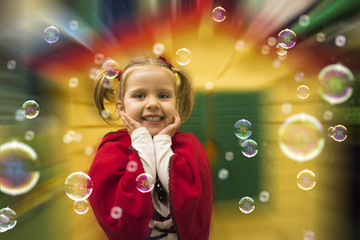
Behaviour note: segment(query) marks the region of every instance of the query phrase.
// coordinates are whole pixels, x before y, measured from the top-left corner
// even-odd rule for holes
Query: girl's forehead
[[[174,73],[169,69],[165,67],[163,67],[156,65],[146,65],[144,66],[135,66],[127,70],[124,77],[125,79],[126,77],[127,81],[133,77],[131,76],[145,76],[149,73],[154,73],[163,75],[163,74],[169,77],[169,79],[176,81],[176,77]]]

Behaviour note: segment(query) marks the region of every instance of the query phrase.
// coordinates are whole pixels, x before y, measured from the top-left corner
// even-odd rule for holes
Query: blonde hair
[[[119,120],[119,116],[115,117],[111,116],[105,116],[104,112],[106,112],[104,99],[111,103],[115,103],[119,100],[123,100],[126,82],[129,77],[133,68],[143,66],[159,66],[173,71],[175,75],[176,97],[179,107],[178,111],[181,119],[181,123],[185,122],[191,114],[194,100],[192,87],[190,77],[181,69],[177,68],[160,58],[152,57],[138,57],[129,62],[122,72],[118,81],[114,79],[118,84],[117,88],[113,88],[113,84],[109,84],[109,80],[105,76],[108,70],[104,69],[101,70],[96,79],[96,83],[93,96],[97,110],[103,119],[110,124],[115,124]]]

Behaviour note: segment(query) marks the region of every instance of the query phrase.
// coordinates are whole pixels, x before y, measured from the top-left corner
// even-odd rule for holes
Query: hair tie
[[[121,77],[122,71],[123,70],[119,70],[119,72],[117,76],[116,77],[118,80],[119,82]]]
[[[165,57],[159,56],[159,60],[160,59],[166,63],[170,69],[171,70],[175,73],[177,72],[173,70],[173,65],[170,63],[169,62]]]

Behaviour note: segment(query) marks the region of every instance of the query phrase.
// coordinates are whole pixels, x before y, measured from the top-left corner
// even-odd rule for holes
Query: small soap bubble
[[[281,109],[284,114],[288,114],[292,112],[292,104],[288,103],[283,103],[281,107]]]
[[[15,60],[9,60],[7,63],[7,68],[10,70],[14,70],[16,68],[16,64],[17,64]]]
[[[158,56],[162,55],[164,53],[165,49],[165,48],[164,44],[160,43],[155,43],[153,46],[153,53]]]
[[[126,166],[127,171],[132,172],[136,172],[138,168],[138,163],[134,161],[129,161],[127,164],[127,168]]]
[[[297,72],[295,75],[294,79],[299,82],[299,81],[303,80],[304,76],[304,73],[302,72]]]
[[[259,200],[264,203],[269,201],[270,197],[270,193],[266,191],[261,191],[259,194]]]
[[[120,65],[119,67],[118,63],[113,60],[108,60],[103,63],[102,67],[106,72],[105,77],[108,79],[112,79],[116,78],[119,74],[120,70]]]
[[[287,54],[287,51],[285,47],[286,47],[284,43],[278,43],[276,46],[276,52],[279,56],[283,56]]]
[[[276,45],[277,43],[277,39],[274,37],[269,37],[267,40],[267,44],[272,47]]]
[[[261,53],[264,55],[268,55],[270,52],[270,47],[267,45],[263,45],[261,48]]]
[[[100,70],[96,68],[91,68],[89,72],[89,78],[93,80],[96,80],[96,78],[100,72]]]
[[[108,110],[104,109],[103,111],[102,109],[101,116],[102,118],[106,119],[110,117],[110,114]]]
[[[309,97],[309,87],[308,87],[305,85],[300,85],[297,89],[297,96],[301,99],[305,99]]]
[[[325,33],[321,32],[320,32],[316,34],[316,40],[319,42],[323,42],[326,40],[326,36]]]
[[[105,58],[104,54],[100,53],[96,53],[94,56],[94,63],[98,65],[104,64],[103,63]]]
[[[21,142],[15,141],[10,141],[0,145],[0,191],[6,194],[14,196],[18,195],[23,194],[29,191],[36,185],[38,181],[40,176],[40,172],[38,170],[40,164],[38,158],[37,154],[33,148],[28,145]]]
[[[85,199],[83,200],[79,200],[74,202],[73,207],[75,212],[80,215],[87,213],[89,209],[89,202]]]
[[[17,109],[15,113],[15,118],[17,121],[21,121],[25,120],[25,117],[23,109]]]
[[[246,140],[245,140],[241,146],[241,150],[244,156],[249,157],[247,158],[254,157],[258,152],[258,147],[257,143],[254,140],[248,139]]]
[[[136,179],[136,187],[140,192],[145,193],[150,192],[154,187],[154,183],[155,183],[154,179],[151,175],[147,173],[145,173],[138,175],[138,177]]]
[[[332,130],[333,130],[333,126],[330,126],[327,130],[327,132],[328,136],[332,138],[332,137],[334,133]]]
[[[177,63],[181,65],[185,65],[189,64],[191,60],[190,55],[191,57],[191,52],[186,48],[182,48],[178,50],[177,49],[176,55],[176,59]]]
[[[232,161],[234,158],[234,153],[230,151],[229,151],[225,153],[225,159],[228,161]]]
[[[226,16],[226,10],[223,8],[219,6],[215,8],[214,8],[212,12],[212,16],[213,20],[217,22],[221,22],[225,20]]]
[[[299,173],[297,176],[297,183],[298,187],[302,189],[303,190],[310,190],[314,187],[316,183],[316,179],[315,175],[312,171],[308,170],[304,170],[300,172]]]
[[[15,212],[11,208],[7,207],[6,208],[2,208],[0,211],[0,233],[11,229],[16,226],[17,220],[17,216]]]
[[[91,146],[86,146],[84,150],[85,155],[89,156],[93,154],[94,152],[94,148]]]
[[[73,77],[69,79],[69,87],[74,88],[76,88],[78,86],[79,80],[78,78],[74,77]]]
[[[77,30],[79,26],[79,22],[76,20],[72,20],[69,22],[69,26],[70,30]]]
[[[309,26],[310,22],[310,17],[307,15],[301,15],[298,20],[300,26],[305,27]]]
[[[27,100],[22,106],[24,116],[28,119],[32,119],[38,116],[39,112],[40,112],[40,108],[37,102],[33,100]]]
[[[279,129],[279,140],[280,148],[285,155],[291,159],[300,162],[307,161],[312,159],[319,155],[324,148],[325,140],[323,136],[323,128],[320,122],[314,117],[310,115],[303,113],[299,113],[291,116],[286,119]]]
[[[246,214],[248,214],[252,212],[255,208],[255,204],[254,200],[250,197],[247,196],[240,199],[239,203],[239,207],[240,211]]]
[[[74,141],[77,142],[81,142],[83,137],[82,138],[82,134],[80,133],[76,133],[74,137]]]
[[[33,140],[35,135],[35,132],[31,130],[29,130],[25,132],[24,138],[29,141]]]
[[[346,67],[340,64],[331,64],[322,69],[319,73],[318,78],[321,84],[319,88],[319,94],[323,100],[331,104],[338,104],[343,103],[350,99],[353,93],[354,77],[353,73]]]
[[[71,174],[70,174],[65,181],[65,191],[68,197],[73,200],[76,201],[84,200],[88,198],[91,194],[93,190],[93,183],[89,176],[86,174],[82,172],[75,172]]]
[[[218,174],[218,178],[221,180],[225,180],[227,179],[229,175],[229,171],[226,169],[223,168],[219,170]]]
[[[246,139],[251,136],[252,132],[252,125],[249,121],[245,119],[240,119],[242,120],[238,120],[234,125],[234,130],[235,136],[241,139]]]
[[[332,131],[331,136],[335,141],[340,142],[344,141],[347,137],[347,128],[345,126],[341,125],[337,125],[335,126],[330,130]]]
[[[123,211],[121,207],[117,206],[115,206],[111,208],[110,216],[114,219],[120,219],[122,216]]]
[[[44,31],[44,37],[45,41],[51,44],[57,42],[59,38],[59,36],[60,34],[58,29],[54,26],[51,26],[47,27]]]
[[[330,111],[328,110],[324,112],[323,115],[323,119],[327,121],[328,121],[332,120],[333,116],[333,113]]]
[[[281,66],[281,61],[279,59],[275,59],[273,62],[273,66],[276,68]]]
[[[205,89],[208,90],[212,90],[214,85],[213,82],[209,81],[208,80],[205,84]]]
[[[337,47],[341,47],[345,46],[346,42],[346,37],[342,35],[339,35],[335,37],[335,44]]]
[[[244,48],[245,42],[242,40],[237,40],[235,43],[235,49],[238,51],[242,50]]]
[[[306,231],[305,231],[303,236],[303,240],[315,240],[315,233],[312,231],[308,231],[310,230]]]
[[[280,46],[284,48],[284,49],[288,49],[292,48],[295,44],[296,43],[295,38],[296,40],[296,33],[289,29],[283,29],[278,35],[278,43],[283,45]]]

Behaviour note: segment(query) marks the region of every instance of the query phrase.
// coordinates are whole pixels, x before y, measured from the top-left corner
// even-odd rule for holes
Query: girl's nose
[[[157,98],[152,96],[149,96],[147,100],[147,102],[146,107],[151,109],[155,109],[159,107],[159,103]]]

